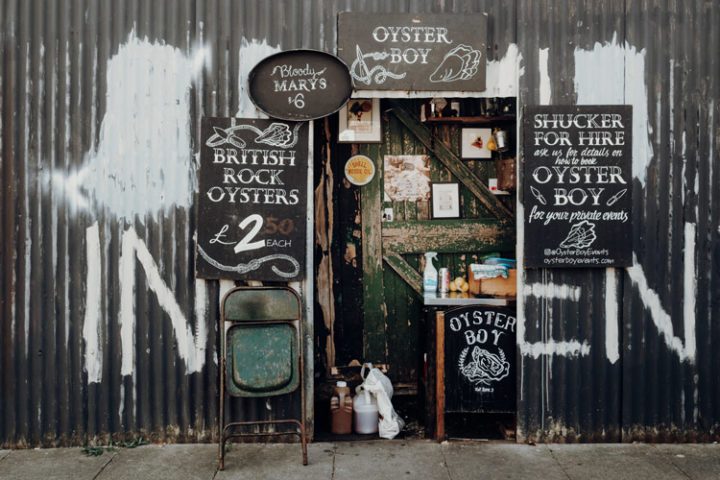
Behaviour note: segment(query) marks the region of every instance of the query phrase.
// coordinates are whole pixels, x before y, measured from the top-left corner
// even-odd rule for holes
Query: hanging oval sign
[[[374,162],[369,157],[362,155],[356,155],[348,159],[343,170],[348,181],[354,185],[361,186],[368,184],[374,177],[376,172]]]
[[[324,52],[313,50],[292,50],[275,54],[266,58],[256,65],[249,75],[249,94],[252,101],[261,111],[274,118],[296,121],[317,119],[338,111],[349,100],[352,90],[352,82],[347,65],[337,57]]]

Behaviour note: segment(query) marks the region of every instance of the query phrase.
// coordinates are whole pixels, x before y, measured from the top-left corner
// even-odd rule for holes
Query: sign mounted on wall
[[[487,24],[487,15],[449,15],[371,14],[345,12],[338,15],[338,56],[348,64],[355,88],[359,90],[459,91],[485,91]]]
[[[344,106],[352,91],[352,85],[347,66],[335,56],[315,50],[293,50],[278,53],[267,57],[255,66],[248,76],[249,96],[258,109],[272,117],[286,120],[299,121],[321,118],[337,111]]]
[[[632,265],[632,106],[536,106],[524,108],[524,164],[525,266],[546,268],[559,267],[622,267]]]
[[[445,368],[444,375],[445,397],[445,412],[469,412],[514,411],[516,404],[516,319],[514,310],[500,307],[472,306],[448,310],[444,314],[444,336]]]
[[[344,169],[345,176],[350,183],[357,186],[363,186],[369,183],[374,178],[376,171],[374,163],[369,157],[362,155],[355,155],[346,162]]]
[[[205,118],[202,123],[199,180],[199,204],[197,222],[197,243],[196,272],[198,277],[279,281],[292,281],[301,279],[305,274],[308,147],[308,124],[250,119],[226,118]]]

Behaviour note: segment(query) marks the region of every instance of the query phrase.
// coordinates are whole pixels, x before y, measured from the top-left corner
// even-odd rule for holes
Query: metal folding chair
[[[303,465],[307,465],[307,448],[305,418],[306,414],[303,373],[302,301],[296,292],[287,287],[236,287],[225,295],[221,304],[220,330],[221,340],[220,396],[219,424],[220,428],[219,469],[224,470],[225,443],[235,437],[298,435],[301,440]],[[267,397],[289,394],[300,388],[301,407],[300,418],[233,422],[225,422],[225,394],[237,397]],[[294,424],[298,427],[298,431],[264,432],[243,432],[247,426],[264,426]]]

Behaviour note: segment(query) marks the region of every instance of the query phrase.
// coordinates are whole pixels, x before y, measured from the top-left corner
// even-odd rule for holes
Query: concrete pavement
[[[217,445],[148,445],[132,449],[120,448],[95,457],[85,455],[80,448],[0,451],[0,479],[72,479],[85,480],[204,479],[283,479],[373,480],[428,479],[456,480],[485,479],[579,480],[605,479],[702,480],[709,479],[720,480],[720,445],[685,444],[681,445],[618,444],[546,445],[531,446],[497,442],[447,442],[440,444],[425,440],[398,440],[354,442],[314,443],[309,445],[309,466],[302,467],[300,444],[232,444],[226,458],[226,470],[217,472]]]

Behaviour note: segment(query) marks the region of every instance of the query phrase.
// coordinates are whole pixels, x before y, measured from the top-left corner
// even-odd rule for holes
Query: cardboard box
[[[508,278],[498,277],[491,279],[475,279],[469,267],[468,272],[469,293],[476,295],[484,295],[506,297],[515,297],[517,289],[517,269],[508,269]]]

